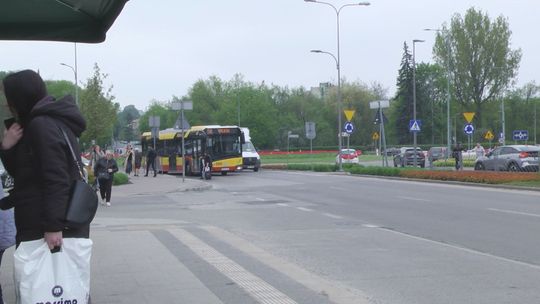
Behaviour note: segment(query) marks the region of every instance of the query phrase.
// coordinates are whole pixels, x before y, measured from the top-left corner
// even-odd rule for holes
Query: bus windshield
[[[217,135],[209,136],[207,140],[207,148],[211,150],[211,153],[214,159],[218,159],[225,158],[229,156],[235,156],[241,154],[241,147],[240,140],[239,136],[235,135],[221,135]]]

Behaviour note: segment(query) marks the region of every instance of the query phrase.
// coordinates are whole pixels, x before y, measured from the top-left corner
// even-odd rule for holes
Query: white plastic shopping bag
[[[87,304],[89,299],[90,279],[90,264],[92,244],[91,239],[77,238],[64,238],[60,252],[52,253],[43,239],[34,241],[22,242],[16,250],[14,256],[14,276],[17,300],[17,304],[55,303],[70,304]]]

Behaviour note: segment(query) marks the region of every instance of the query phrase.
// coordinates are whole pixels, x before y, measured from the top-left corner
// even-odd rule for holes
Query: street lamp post
[[[350,6],[368,6],[371,4],[368,2],[362,2],[350,4],[345,4],[338,8],[332,4],[326,2],[314,0],[303,0],[306,2],[318,3],[327,5],[333,8],[336,14],[337,46],[337,57],[330,53],[319,50],[312,50],[312,52],[317,53],[323,53],[331,55],[335,59],[337,68],[338,80],[337,96],[338,110],[338,147],[339,171],[343,171],[341,154],[342,152],[342,138],[341,134],[342,130],[342,103],[341,88],[340,55],[340,23],[339,19],[341,10],[345,7]]]
[[[64,63],[60,63],[61,65],[66,66],[72,69],[75,79],[75,98],[76,104],[79,108],[78,93],[78,86],[77,59],[77,43],[74,43],[74,63],[75,67],[69,65]]]
[[[75,80],[75,101],[77,106],[79,106],[78,97],[78,87],[77,82],[78,84],[77,72],[75,68],[70,65],[64,63],[60,63],[60,65],[61,65],[71,68],[74,74]]]
[[[447,70],[447,103],[446,101],[447,109],[447,147],[446,158],[450,157],[449,156],[450,151],[451,147],[451,138],[450,140],[451,135],[450,114],[450,58],[450,53],[449,36],[447,32],[444,32],[444,36],[445,42],[447,49],[447,57],[448,55],[446,68]],[[434,29],[426,28],[425,31],[431,31],[442,32],[442,30],[438,29]]]
[[[416,123],[416,84],[415,73],[416,69],[415,58],[415,44],[418,43],[424,42],[424,40],[414,39],[413,42],[413,119]],[[417,131],[414,131],[413,134],[414,156],[413,160],[413,164],[416,168],[417,164]]]

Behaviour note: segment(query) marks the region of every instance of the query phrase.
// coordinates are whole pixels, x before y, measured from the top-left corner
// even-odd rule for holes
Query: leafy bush
[[[127,184],[129,181],[128,175],[124,173],[120,172],[118,172],[114,174],[113,179],[113,185],[120,185]]]
[[[446,160],[443,159],[433,162],[433,166],[436,167],[454,167],[455,165],[455,160],[452,158]],[[474,167],[475,161],[475,160],[468,159],[464,159],[463,162],[463,166],[466,167]]]
[[[352,174],[378,175],[381,176],[400,176],[400,172],[404,170],[401,169],[389,167],[369,166],[366,167],[362,166],[355,166],[346,170]]]
[[[333,172],[337,169],[336,165],[324,164],[288,164],[285,169],[292,170],[314,171],[319,172]]]

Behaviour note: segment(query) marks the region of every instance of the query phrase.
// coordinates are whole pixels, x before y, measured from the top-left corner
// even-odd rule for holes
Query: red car
[[[359,162],[358,157],[362,154],[362,150],[348,149],[342,149],[341,151],[341,155],[342,163],[351,163],[358,164]],[[339,155],[340,154],[336,155],[336,164],[340,163],[339,162]]]

